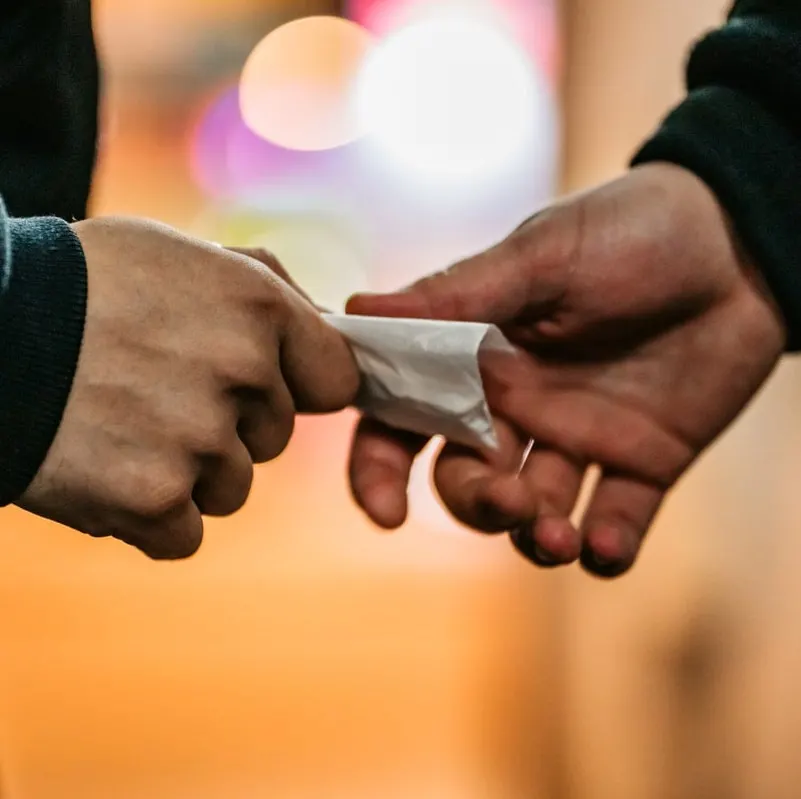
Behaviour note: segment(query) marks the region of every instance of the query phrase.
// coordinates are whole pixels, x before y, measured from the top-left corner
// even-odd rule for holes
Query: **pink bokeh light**
[[[460,3],[453,0],[346,0],[345,14],[378,36],[385,36],[414,19],[437,13],[441,9],[453,10],[463,6],[467,15],[475,8],[496,12],[525,49],[529,52],[542,72],[555,84],[558,79],[561,68],[557,13],[554,0],[484,0],[480,3],[473,0],[464,0]]]
[[[190,130],[189,151],[191,173],[196,184],[208,197],[218,199],[235,199],[255,194],[262,190],[272,190],[288,183],[294,185],[324,182],[344,156],[340,151],[305,152],[286,149],[266,141],[250,130],[244,122],[240,109],[238,87],[229,85],[214,93],[203,106]]]

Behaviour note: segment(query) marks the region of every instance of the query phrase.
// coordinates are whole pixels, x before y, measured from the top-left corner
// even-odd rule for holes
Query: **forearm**
[[[57,218],[10,219],[0,199],[0,506],[19,498],[38,471],[56,434],[69,394],[80,351],[85,315],[87,286],[85,263],[80,243],[67,223]]]
[[[731,217],[738,234],[756,264],[761,268],[789,326],[789,349],[801,349],[801,144],[801,1],[742,0],[735,4],[728,24],[704,37],[693,50],[687,68],[688,96],[637,154],[633,163],[662,160],[676,163],[693,171],[713,189]]]

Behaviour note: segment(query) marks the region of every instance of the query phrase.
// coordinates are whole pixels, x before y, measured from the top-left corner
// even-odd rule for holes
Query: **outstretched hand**
[[[625,572],[632,564],[664,496],[694,460],[742,410],[769,375],[786,345],[781,316],[756,270],[739,247],[723,210],[706,185],[684,169],[657,163],[634,170],[615,182],[558,204],[532,218],[496,247],[395,294],[356,296],[347,307],[350,313],[495,322],[519,349],[519,357],[488,362],[483,373],[490,406],[498,421],[501,448],[496,454],[477,453],[447,444],[437,458],[433,480],[445,506],[462,522],[484,532],[510,531],[517,549],[543,567],[566,564],[580,558],[586,569],[608,578]],[[387,528],[399,527],[406,517],[406,493],[410,467],[427,440],[364,419],[357,429],[351,457],[351,483],[356,500],[375,523]],[[587,468],[598,464],[602,474],[578,529],[570,521]],[[531,438],[536,443],[521,469],[522,457]]]

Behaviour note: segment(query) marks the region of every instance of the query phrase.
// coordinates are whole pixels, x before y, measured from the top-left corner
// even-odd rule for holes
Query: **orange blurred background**
[[[373,531],[348,499],[344,467],[353,417],[302,420],[290,448],[277,462],[259,468],[252,498],[236,518],[209,521],[202,551],[187,563],[152,563],[117,542],[89,539],[14,510],[5,511],[2,562],[0,769],[5,797],[13,799],[232,799],[256,797],[291,799],[726,799],[795,797],[799,778],[793,744],[801,715],[793,678],[801,662],[794,526],[800,503],[794,486],[801,428],[791,423],[801,382],[786,367],[755,407],[675,494],[633,576],[612,586],[579,574],[540,573],[517,558],[505,539],[480,538],[458,528],[436,506],[421,462],[412,485],[412,521],[392,537]],[[334,305],[354,290],[399,285],[494,241],[557,193],[611,177],[681,91],[681,63],[689,41],[723,15],[721,0],[571,0],[468,0],[448,4],[453,14],[492,13],[510,50],[486,38],[486,74],[498,69],[496,114],[528,144],[512,158],[478,106],[448,173],[431,172],[437,150],[424,151],[416,137],[433,131],[409,88],[412,61],[421,70],[464,55],[446,39],[432,60],[407,49],[409,69],[390,71],[402,49],[384,48],[381,64],[408,105],[398,133],[379,118],[354,120],[344,96],[356,55],[311,37],[308,61],[274,59],[268,76],[287,99],[285,115],[258,113],[259,136],[241,118],[236,85],[250,53],[270,32],[299,17],[348,13],[370,33],[357,47],[393,42],[397,27],[422,22],[439,1],[382,0],[342,3],[306,0],[97,0],[94,14],[105,71],[101,152],[92,210],[153,217],[217,241],[269,246],[316,298]],[[501,89],[517,80],[532,92],[526,116],[518,116]],[[452,117],[433,115],[448,133],[466,111],[454,87]],[[376,149],[359,137],[366,121],[387,133]],[[330,53],[331,69],[320,71],[321,53]]]

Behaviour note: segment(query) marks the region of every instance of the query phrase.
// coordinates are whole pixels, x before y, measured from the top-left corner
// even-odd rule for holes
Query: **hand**
[[[496,247],[394,295],[355,297],[348,306],[351,313],[495,322],[520,349],[518,357],[488,362],[483,373],[490,405],[498,418],[502,447],[495,455],[482,455],[447,445],[438,457],[433,480],[445,505],[464,523],[487,533],[509,528],[516,547],[534,562],[549,566],[569,563],[580,557],[586,569],[603,576],[617,576],[632,566],[644,536],[665,495],[703,449],[737,416],[769,375],[784,348],[785,333],[780,316],[762,281],[736,242],[723,211],[709,189],[691,173],[666,164],[640,167],[617,181],[561,203],[532,218]],[[356,500],[375,522],[390,529],[400,525],[406,516],[406,485],[412,460],[426,441],[364,420],[358,429],[352,450],[351,481]],[[578,530],[569,521],[586,471],[591,464],[600,465],[601,475]],[[536,445],[520,469],[524,448],[531,438]]]
[[[230,252],[242,255],[259,261],[297,293],[301,296],[320,313],[325,313],[330,312],[326,308],[316,305],[303,288],[299,286],[286,269],[271,252],[264,248],[260,247],[227,247],[226,249]]]
[[[84,340],[70,398],[59,430],[44,464],[19,504],[26,509],[95,536],[113,535],[158,559],[190,556],[202,542],[202,515],[228,515],[242,506],[249,492],[254,462],[268,461],[282,453],[292,433],[296,411],[333,412],[352,403],[360,380],[349,350],[340,335],[322,320],[315,309],[263,264],[270,257],[260,252],[255,259],[188,238],[165,226],[137,220],[101,219],[74,224],[87,260],[89,291]]]

